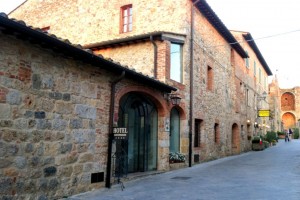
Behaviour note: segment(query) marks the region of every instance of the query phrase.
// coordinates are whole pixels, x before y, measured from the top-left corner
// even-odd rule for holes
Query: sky
[[[269,77],[270,82],[276,74],[280,88],[291,88],[296,86],[300,86],[300,4],[299,0],[227,0],[206,0],[221,20],[229,30],[234,30],[250,32],[264,58],[272,72],[273,76]],[[25,0],[0,0],[0,12],[9,13],[11,10],[24,1]]]
[[[280,88],[291,88],[296,86],[300,86],[300,1],[298,0],[240,0],[207,0],[208,3],[228,29],[249,32],[255,40],[255,42],[273,74],[277,76]],[[275,76],[271,76],[269,82]]]
[[[17,6],[21,4],[21,3],[25,1],[26,0],[0,0],[0,12],[3,12],[7,14]]]

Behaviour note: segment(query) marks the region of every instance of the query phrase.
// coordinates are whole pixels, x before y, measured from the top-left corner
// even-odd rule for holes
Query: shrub
[[[285,133],[283,132],[277,131],[277,134],[280,135],[285,135]]]
[[[265,140],[269,142],[270,143],[274,140],[278,141],[277,140],[277,133],[272,131],[268,131],[265,137]]]
[[[264,140],[263,143],[264,144],[264,148],[268,148],[270,145],[270,143],[269,142]]]

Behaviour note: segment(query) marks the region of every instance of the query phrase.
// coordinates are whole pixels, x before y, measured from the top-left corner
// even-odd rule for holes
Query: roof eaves
[[[176,91],[177,89],[173,87],[159,81],[155,79],[149,77],[128,68],[122,66],[118,63],[111,60],[107,60],[102,57],[95,54],[90,50],[85,50],[79,45],[75,45],[71,44],[68,40],[63,40],[58,38],[54,35],[47,34],[43,32],[39,29],[34,29],[31,27],[27,26],[25,22],[12,19],[9,19],[5,13],[0,13],[0,32],[4,32],[7,34],[12,34],[23,40],[26,40],[36,44],[39,44],[41,47],[51,49],[75,60],[79,60],[92,65],[103,68],[109,71],[116,73],[121,73],[125,70],[125,76],[128,78],[136,80],[136,79],[141,80],[146,84],[159,89],[166,92]]]
[[[248,34],[243,34],[243,36],[251,48],[252,48],[256,55],[258,59],[269,76],[273,75],[269,67],[258,48],[253,38],[250,33],[246,33]]]
[[[205,0],[199,0],[201,1],[195,0],[192,1],[199,10],[207,19],[222,36],[237,52],[242,58],[247,58],[248,56],[247,54],[242,47],[237,41],[224,24],[212,9]]]
[[[170,34],[186,37],[186,35],[182,34],[174,33],[170,32],[156,31],[157,32],[152,32],[144,34],[136,35],[131,36],[122,38],[114,39],[111,40],[94,43],[84,45],[83,47],[88,49],[92,49],[97,48],[97,49],[101,48],[105,48],[109,47],[126,45],[131,43],[135,43],[143,41],[149,41],[152,36],[153,39],[164,40],[163,34]]]

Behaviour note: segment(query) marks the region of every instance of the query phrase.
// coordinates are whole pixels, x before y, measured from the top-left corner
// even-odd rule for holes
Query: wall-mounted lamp
[[[169,103],[171,100],[172,105],[179,105],[181,101],[181,97],[177,94],[166,94],[165,97],[168,101]]]
[[[254,125],[255,128],[258,128],[259,126],[257,122],[255,122]]]
[[[179,105],[181,101],[181,97],[178,96],[178,94],[172,94],[171,93],[170,98],[172,105]]]
[[[249,119],[246,121],[247,125],[250,125],[251,123],[251,121]]]
[[[267,96],[267,93],[265,91],[261,94],[263,95],[258,96],[257,99],[260,100],[265,100]]]

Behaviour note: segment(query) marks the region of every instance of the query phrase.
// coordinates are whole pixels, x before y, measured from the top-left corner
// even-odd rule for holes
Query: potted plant
[[[265,147],[262,139],[260,136],[255,136],[252,141],[252,150],[264,150]]]
[[[176,163],[185,162],[185,155],[182,154],[178,152],[170,152],[169,155],[169,162],[172,163]]]

